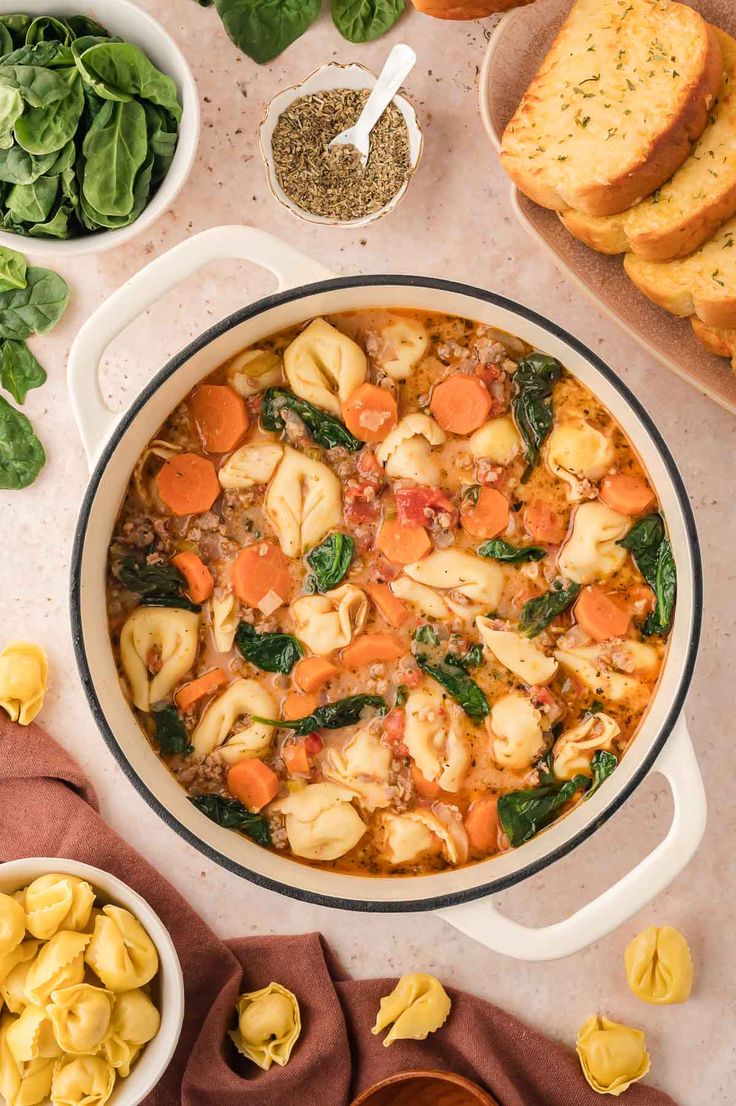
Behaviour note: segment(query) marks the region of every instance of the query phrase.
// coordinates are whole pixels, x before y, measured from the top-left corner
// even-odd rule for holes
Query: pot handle
[[[706,821],[706,799],[702,778],[685,721],[681,716],[652,769],[667,778],[674,800],[674,812],[671,826],[664,840],[637,866],[597,898],[563,921],[540,928],[527,927],[500,914],[491,897],[438,911],[439,916],[464,933],[492,950],[520,960],[535,961],[559,959],[576,953],[604,937],[647,905],[682,871],[694,854],[702,838]]]
[[[150,263],[124,283],[98,308],[80,329],[70,349],[67,379],[72,408],[89,464],[92,469],[102,447],[120,416],[106,407],[99,380],[99,366],[107,346],[121,331],[169,290],[214,260],[239,259],[251,261],[271,271],[278,280],[278,291],[334,277],[334,273],[301,252],[265,231],[244,224],[211,228],[186,239]]]

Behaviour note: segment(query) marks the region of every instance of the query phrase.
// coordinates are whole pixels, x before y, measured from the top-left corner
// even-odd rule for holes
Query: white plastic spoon
[[[333,138],[329,146],[351,145],[357,149],[360,155],[362,166],[366,167],[370,145],[370,133],[383,114],[406,77],[416,63],[416,54],[412,48],[404,44],[397,44],[391,51],[356,123]]]

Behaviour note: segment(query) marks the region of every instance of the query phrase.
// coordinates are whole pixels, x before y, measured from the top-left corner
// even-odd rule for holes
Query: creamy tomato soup
[[[508,335],[466,319],[419,312],[373,310],[310,320],[235,356],[194,389],[166,421],[139,460],[119,515],[109,553],[108,602],[110,633],[125,692],[147,738],[200,810],[222,825],[302,861],[361,874],[421,874],[473,862],[520,845],[607,782],[641,723],[662,666],[675,595],[675,566],[656,494],[625,434],[598,400],[558,362]]]

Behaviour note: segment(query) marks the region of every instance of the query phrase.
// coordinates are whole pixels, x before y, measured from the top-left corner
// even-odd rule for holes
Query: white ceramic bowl
[[[274,96],[269,103],[259,131],[261,152],[266,166],[268,184],[273,194],[289,211],[308,222],[337,227],[359,227],[369,224],[395,209],[405,194],[419,163],[423,147],[423,137],[414,108],[404,96],[396,95],[392,101],[399,109],[407,125],[409,140],[410,169],[405,182],[396,194],[384,206],[365,216],[350,220],[339,220],[311,213],[302,208],[288,197],[278,182],[272,151],[272,137],[280,116],[286,110],[300,97],[337,88],[372,89],[376,82],[376,76],[368,69],[357,63],[348,64],[328,63],[319,68],[303,81]]]
[[[78,13],[92,17],[113,33],[143,49],[156,66],[175,81],[183,109],[176,152],[168,172],[139,218],[126,227],[86,234],[66,240],[34,238],[0,230],[0,245],[46,259],[61,258],[101,252],[123,244],[148,227],[170,206],[182,187],[192,167],[197,151],[200,127],[199,101],[196,83],[184,55],[172,38],[153,17],[128,0],[96,0],[87,3],[70,0],[33,0],[25,5],[14,0],[0,0],[0,14],[29,10],[34,17],[42,15],[66,16]]]
[[[155,999],[161,1015],[159,1032],[145,1048],[126,1079],[117,1080],[108,1106],[137,1106],[158,1083],[169,1064],[179,1039],[184,1013],[184,988],[181,967],[172,939],[159,917],[140,895],[116,877],[96,867],[70,859],[35,857],[11,861],[0,865],[0,892],[9,893],[21,889],[33,880],[47,873],[60,873],[76,876],[88,881],[104,902],[121,906],[130,911],[142,924],[154,943],[159,955],[159,972],[155,981],[157,988]]]

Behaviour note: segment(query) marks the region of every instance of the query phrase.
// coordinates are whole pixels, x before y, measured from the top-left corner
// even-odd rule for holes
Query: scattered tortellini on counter
[[[392,1025],[383,1042],[386,1048],[398,1040],[425,1040],[428,1035],[442,1027],[450,1014],[451,1000],[437,978],[427,973],[413,973],[401,977],[393,991],[381,1000],[376,1022],[371,1031],[375,1035]]]
[[[637,935],[628,945],[625,952],[625,965],[627,981],[632,992],[638,997],[649,1003],[660,1005],[682,1003],[689,998],[692,988],[694,971],[692,957],[685,937],[676,928],[664,925],[660,927],[650,926]]]
[[[9,1106],[32,1106],[50,1099],[54,1106],[105,1106],[118,1078],[126,1078],[142,1049],[158,1032],[161,1017],[147,989],[160,968],[157,951],[142,925],[127,909],[111,904],[96,906],[96,892],[85,879],[62,873],[47,873],[12,895],[0,894],[0,1009],[0,1095]]]
[[[236,1006],[238,1025],[228,1033],[238,1052],[266,1071],[275,1063],[280,1066],[286,1065],[301,1033],[301,1018],[299,1005],[295,995],[276,981],[256,991],[239,995]]]
[[[36,717],[42,707],[47,684],[48,666],[45,651],[34,644],[21,641],[13,641],[4,647],[0,653],[0,707],[6,711],[12,721],[26,726]]]
[[[581,1028],[578,1034],[576,1047],[585,1079],[594,1091],[600,1094],[620,1095],[634,1083],[642,1079],[650,1070],[650,1058],[645,1045],[645,1037],[643,1031],[610,1020],[604,1016],[592,1015]]]

